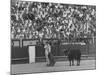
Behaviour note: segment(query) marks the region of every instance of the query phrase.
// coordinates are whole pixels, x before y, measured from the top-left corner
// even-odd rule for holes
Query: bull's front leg
[[[74,66],[74,58],[72,61],[72,66]]]

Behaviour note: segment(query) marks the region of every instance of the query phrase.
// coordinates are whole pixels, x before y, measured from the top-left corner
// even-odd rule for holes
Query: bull
[[[77,66],[80,66],[81,55],[81,51],[78,49],[68,49],[70,50],[65,50],[64,53],[67,57],[68,55],[69,64],[70,66],[74,66],[74,60],[78,61],[77,62]]]

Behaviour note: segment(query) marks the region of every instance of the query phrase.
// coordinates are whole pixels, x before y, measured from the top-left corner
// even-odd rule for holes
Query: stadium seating
[[[30,2],[16,1],[14,5],[12,2],[11,9],[11,31],[12,39],[19,39],[21,38],[26,39],[43,38],[69,38],[71,35],[71,38],[80,37],[78,36],[82,37],[84,34],[92,36],[95,36],[96,32],[96,10],[95,6],[79,5],[64,4],[50,3],[34,2]]]

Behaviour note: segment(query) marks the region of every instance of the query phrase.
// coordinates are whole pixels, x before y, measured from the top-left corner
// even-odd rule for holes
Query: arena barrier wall
[[[36,53],[36,62],[43,61],[45,61],[45,55],[44,52],[45,54],[45,50],[43,46],[44,45],[37,45],[37,41],[39,40],[23,40],[22,44],[23,43],[22,45],[24,46],[20,47],[21,46],[17,44],[20,44],[20,41],[16,40],[12,40],[13,44],[13,46],[11,46],[11,62],[12,64],[21,62],[24,63],[29,63],[29,58],[28,47],[32,45],[34,45],[36,50],[35,53],[36,51],[35,55]],[[96,49],[94,45],[88,45],[90,44],[85,45],[87,44],[82,45],[78,44],[73,45],[69,44],[63,44],[59,45],[52,45],[52,49],[51,47],[52,51],[52,53],[56,59],[61,58],[63,59],[64,56],[65,58],[64,54],[64,50],[66,50],[70,48],[75,48],[73,49],[77,48],[81,50],[83,56],[92,55],[96,56],[95,55],[96,53]],[[14,44],[15,41],[15,46]]]

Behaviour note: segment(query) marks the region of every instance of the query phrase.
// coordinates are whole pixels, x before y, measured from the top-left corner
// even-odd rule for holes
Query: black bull
[[[81,51],[78,49],[68,49],[70,50],[66,50],[65,49],[64,54],[68,56],[68,58],[70,65],[69,63],[70,67],[72,65],[73,67],[74,63],[74,60],[78,61],[77,62],[77,66],[81,65],[80,64],[81,56]]]

